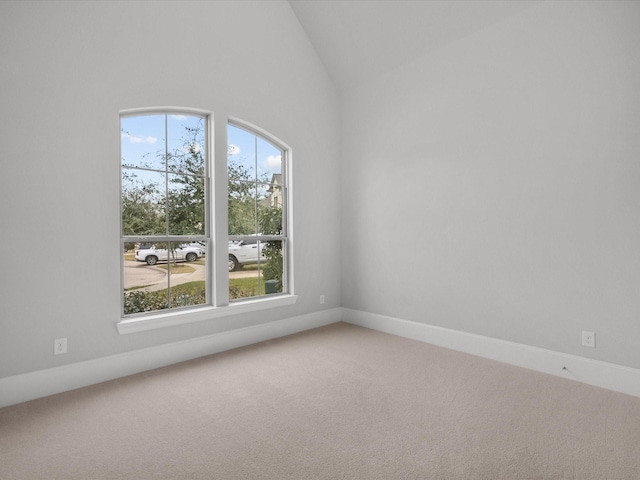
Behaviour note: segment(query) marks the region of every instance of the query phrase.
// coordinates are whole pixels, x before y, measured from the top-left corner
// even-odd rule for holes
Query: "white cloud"
[[[136,144],[142,144],[140,143],[149,144],[154,144],[159,140],[155,137],[151,136],[135,136],[128,133],[122,133],[122,138],[124,139],[125,138],[129,140],[129,143]]]
[[[181,121],[187,119],[187,116],[183,115],[171,115],[171,117],[177,120]]]
[[[233,144],[229,144],[228,147],[228,156],[237,155],[240,153],[240,148],[237,146]]]
[[[279,171],[281,169],[282,157],[281,155],[269,155],[265,160],[263,165],[265,169],[270,171],[273,170]]]

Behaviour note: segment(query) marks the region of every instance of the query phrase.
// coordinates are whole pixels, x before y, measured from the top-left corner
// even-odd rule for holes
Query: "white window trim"
[[[283,218],[285,234],[281,236],[274,236],[275,241],[281,239],[286,246],[286,256],[284,276],[285,294],[293,294],[293,254],[292,231],[291,223],[292,217],[291,161],[292,151],[290,147],[278,138],[261,128],[246,121],[234,117],[228,116],[225,125],[225,129],[229,125],[239,128],[256,135],[268,141],[282,150],[282,173],[285,180],[283,184],[286,197],[284,218]],[[245,302],[242,299],[230,301],[228,298],[228,284],[225,288],[227,296],[226,303],[232,304]],[[228,179],[225,175],[224,183],[225,190],[228,184]],[[225,231],[225,241],[229,239],[228,232],[228,228]],[[224,207],[228,214],[228,206],[225,201]],[[228,146],[228,141],[223,144]],[[225,200],[227,197],[227,193],[225,193]],[[225,258],[229,255],[227,251]],[[236,237],[243,237],[241,234]]]
[[[208,287],[213,305],[206,305],[184,309],[169,309],[137,316],[133,315],[122,317],[116,324],[119,334],[128,334],[187,324],[292,305],[297,302],[298,296],[294,292],[293,265],[292,190],[291,148],[286,144],[263,129],[240,119],[199,109],[175,107],[154,107],[122,110],[120,116],[150,113],[167,113],[174,112],[191,113],[208,116],[208,137],[210,141],[208,158],[210,175],[209,237],[213,248],[213,263],[208,269],[207,279],[213,279],[213,288]],[[217,268],[217,264],[227,266],[228,261],[227,224],[227,169],[226,162],[216,162],[215,158],[227,158],[227,128],[229,124],[248,129],[282,147],[285,154],[283,169],[286,169],[287,185],[287,251],[286,273],[288,293],[257,297],[229,302],[229,280],[226,268]],[[124,280],[122,272],[120,293],[123,291]],[[218,223],[213,222],[215,218],[219,219]],[[221,222],[225,228],[220,227]]]

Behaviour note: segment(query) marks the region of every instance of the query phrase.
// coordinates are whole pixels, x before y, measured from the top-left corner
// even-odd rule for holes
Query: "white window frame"
[[[257,240],[261,242],[276,241],[282,241],[283,267],[283,281],[282,290],[285,295],[289,290],[289,283],[290,269],[288,268],[291,249],[289,247],[289,207],[290,203],[289,192],[289,165],[290,149],[279,140],[272,135],[257,127],[239,119],[229,118],[228,125],[238,128],[265,140],[277,148],[282,152],[281,167],[282,190],[284,194],[282,205],[282,233],[278,235],[259,235],[255,231],[253,235],[229,235],[228,240]],[[249,299],[237,299],[230,302],[235,303],[243,302]],[[249,297],[252,298],[261,298],[259,297]]]
[[[243,120],[199,109],[172,107],[158,107],[124,110],[120,112],[119,119],[126,116],[181,113],[207,117],[207,142],[208,193],[209,211],[207,238],[207,279],[206,283],[208,304],[184,308],[162,310],[140,314],[122,316],[116,324],[119,334],[127,334],[215,319],[232,315],[243,314],[295,304],[298,296],[294,293],[293,270],[292,200],[292,174],[291,163],[292,151],[289,146],[268,132]],[[286,206],[283,210],[283,225],[284,282],[283,293],[229,301],[228,250],[228,219],[227,134],[228,124],[242,128],[262,137],[283,150],[282,166],[283,176],[286,186]],[[121,273],[120,298],[124,289],[124,266],[120,256]],[[119,201],[122,206],[120,187]]]

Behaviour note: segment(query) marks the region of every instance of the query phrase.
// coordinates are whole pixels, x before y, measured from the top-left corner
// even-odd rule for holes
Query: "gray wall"
[[[640,368],[640,63],[640,2],[546,2],[347,92],[343,100],[343,237],[352,247],[343,258],[343,306]],[[580,346],[582,330],[596,331],[596,350]]]
[[[47,2],[0,2],[0,200],[3,251],[0,296],[0,378],[275,320],[340,305],[339,229],[338,160],[339,129],[337,98],[332,85],[287,2]],[[114,325],[120,317],[119,212],[119,110],[155,106],[175,106],[199,108],[242,119],[268,130],[293,148],[296,254],[295,272],[296,292],[301,296],[295,306],[135,334],[119,336]],[[53,357],[53,339],[67,336],[70,353]],[[319,294],[326,295],[326,304],[319,305]]]
[[[216,2],[180,2],[0,2],[0,221],[4,250],[0,279],[0,378],[271,321],[340,305],[640,368],[640,221],[640,114],[639,5],[633,2],[547,2],[346,93],[340,101],[287,2]],[[119,109],[164,105],[201,108],[247,120],[277,135],[294,149],[296,270],[297,305],[288,308],[122,336],[116,333],[120,301],[118,190]],[[596,331],[597,350],[580,347],[580,330]],[[53,357],[53,338],[68,337],[69,354]],[[319,294],[326,294],[326,305],[318,305]]]

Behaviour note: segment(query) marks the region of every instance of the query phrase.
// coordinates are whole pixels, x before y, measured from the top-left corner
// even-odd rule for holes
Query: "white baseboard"
[[[11,405],[141,372],[272,339],[341,321],[342,309],[337,308],[267,323],[178,342],[72,364],[0,379],[0,407]]]
[[[328,310],[159,346],[0,379],[0,408],[54,394],[224,351],[343,321],[368,328],[432,344],[604,388],[640,397],[640,369],[623,366],[468,333],[396,318],[343,308]]]
[[[395,335],[428,343],[533,370],[577,381],[606,389],[640,397],[640,369],[633,368],[506,341],[381,315],[343,308],[342,321]]]

